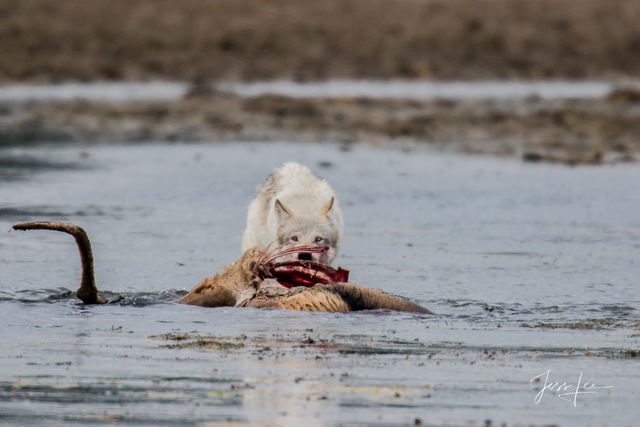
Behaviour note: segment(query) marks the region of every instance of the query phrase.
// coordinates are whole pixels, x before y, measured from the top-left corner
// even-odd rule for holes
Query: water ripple
[[[62,287],[57,288],[31,289],[20,290],[13,293],[10,292],[0,291],[0,302],[42,303],[53,303],[69,301],[76,301],[81,304],[75,295],[75,291]],[[142,307],[170,302],[188,293],[183,290],[167,290],[169,291],[151,292],[134,292],[118,293],[106,291],[99,293],[110,303],[116,303],[121,306],[135,306]]]

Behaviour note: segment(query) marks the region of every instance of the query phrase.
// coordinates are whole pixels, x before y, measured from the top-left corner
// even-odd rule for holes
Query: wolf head
[[[315,212],[304,211],[300,212],[286,206],[278,199],[274,201],[279,223],[278,232],[278,244],[283,245],[299,246],[304,245],[323,245],[327,247],[325,251],[318,253],[302,253],[294,257],[300,260],[306,260],[329,264],[336,255],[339,243],[340,224],[336,224],[331,215],[334,204],[334,196],[319,210]],[[293,260],[293,256],[286,261]]]

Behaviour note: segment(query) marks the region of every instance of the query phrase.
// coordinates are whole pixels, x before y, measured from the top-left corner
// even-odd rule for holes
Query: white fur
[[[243,235],[242,244],[243,251],[256,246],[265,248],[270,245],[274,247],[283,244],[299,245],[308,244],[327,244],[330,248],[327,252],[313,255],[315,261],[329,264],[337,253],[343,224],[341,211],[333,190],[327,181],[316,176],[306,167],[291,161],[275,171],[257,190],[255,197],[249,205],[247,219],[247,225]],[[297,241],[292,241],[293,235]],[[325,213],[330,204],[330,209]]]

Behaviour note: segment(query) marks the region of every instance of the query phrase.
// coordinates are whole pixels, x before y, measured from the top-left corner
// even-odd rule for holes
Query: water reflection
[[[81,163],[48,159],[45,157],[13,152],[9,150],[0,150],[0,182],[23,180],[30,179],[35,174],[44,172],[81,170],[86,168]]]

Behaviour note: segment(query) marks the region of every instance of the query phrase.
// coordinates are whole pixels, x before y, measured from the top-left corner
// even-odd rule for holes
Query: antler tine
[[[50,230],[64,232],[74,237],[80,254],[82,269],[82,273],[81,284],[76,293],[77,296],[86,304],[101,304],[107,302],[98,295],[98,290],[95,283],[94,274],[93,258],[90,241],[84,229],[74,224],[54,221],[33,221],[14,225],[12,229],[19,230]]]

